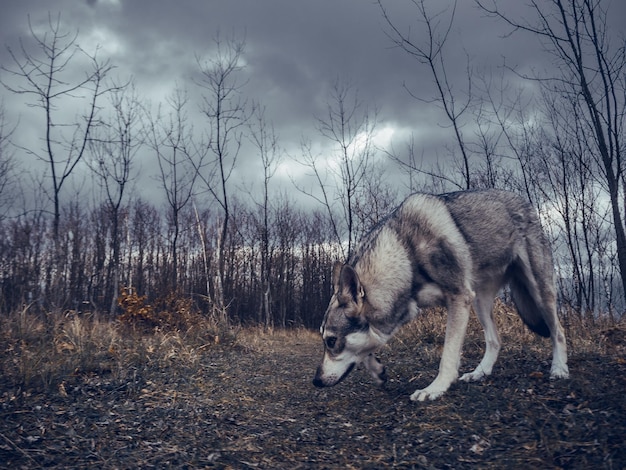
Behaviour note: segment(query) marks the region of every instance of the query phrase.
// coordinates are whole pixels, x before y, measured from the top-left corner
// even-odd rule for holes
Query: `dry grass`
[[[169,307],[165,317],[151,311],[150,325],[112,323],[102,316],[67,313],[35,314],[26,310],[1,318],[0,464],[16,468],[161,468],[165,467],[212,468],[515,468],[522,465],[538,468],[625,468],[626,454],[622,445],[626,412],[626,325],[607,322],[585,322],[571,316],[567,322],[572,380],[549,381],[550,342],[529,332],[512,309],[498,303],[495,311],[504,346],[492,377],[478,384],[455,384],[440,401],[416,404],[407,400],[411,392],[426,385],[435,377],[444,337],[445,311],[432,311],[406,327],[380,352],[391,379],[384,389],[375,388],[364,371],[358,370],[333,389],[315,389],[310,382],[323,350],[318,332],[301,329],[224,328],[214,321],[186,311],[184,319]],[[476,366],[483,352],[482,330],[472,317],[464,349],[462,373]]]
[[[223,327],[213,320],[197,315],[188,315],[182,320],[178,317],[173,325],[162,324],[147,329],[144,324],[115,323],[100,315],[84,314],[78,315],[73,312],[35,314],[26,309],[0,319],[0,336],[3,346],[0,355],[4,384],[16,389],[50,390],[56,388],[70,377],[85,374],[109,374],[120,380],[131,370],[135,371],[157,366],[163,367],[180,365],[189,368],[196,367],[207,350],[216,346],[234,346],[249,353],[268,354],[283,350],[285,342],[295,346],[319,342],[319,334],[315,331],[299,328],[286,330],[254,327],[239,328]],[[567,322],[568,345],[570,354],[624,355],[626,348],[626,321],[617,324],[606,319],[591,321],[570,315]],[[421,358],[434,362],[440,357],[445,331],[445,309],[436,309],[402,329],[384,350],[410,354],[419,343]],[[549,341],[535,335],[525,327],[514,309],[498,301],[495,307],[495,315],[503,345],[502,356],[510,350],[523,350],[548,357],[550,349]],[[482,330],[475,317],[471,317],[464,349],[473,362],[479,359],[483,349]]]
[[[48,389],[69,375],[81,372],[102,372],[110,369],[113,358],[111,352],[120,349],[120,337],[112,326],[93,318],[83,318],[57,314],[36,315],[25,309],[20,312],[1,319],[0,333],[4,347],[0,355],[0,363],[4,371],[4,379],[15,387]]]
[[[72,377],[89,374],[109,374],[116,379],[122,379],[130,372],[157,366],[183,365],[191,368],[197,364],[205,349],[221,343],[229,344],[235,341],[235,330],[221,326],[209,319],[196,315],[186,317],[184,321],[177,319],[175,325],[162,324],[153,328],[110,320],[103,316],[95,314],[77,314],[73,312],[32,313],[26,308],[20,312],[14,313],[0,319],[0,336],[3,346],[0,357],[4,386],[19,390],[32,389],[36,391],[48,391],[60,386]]]

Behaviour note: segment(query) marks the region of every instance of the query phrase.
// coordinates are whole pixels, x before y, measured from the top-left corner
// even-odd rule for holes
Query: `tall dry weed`
[[[38,313],[31,312],[25,307],[22,311],[8,315],[1,320],[0,333],[4,347],[0,353],[0,364],[3,370],[4,383],[19,387],[42,387],[46,389],[59,383],[66,377],[75,374],[110,370],[111,352],[119,341],[119,336],[113,325],[90,316],[78,316],[72,312]]]
[[[3,379],[0,388],[16,390],[52,390],[85,375],[106,375],[131,391],[140,385],[139,377],[150,368],[179,367],[186,370],[198,366],[203,351],[217,345],[227,345],[235,340],[236,330],[208,319],[196,312],[182,308],[180,303],[174,302],[165,306],[159,317],[153,316],[159,321],[147,329],[142,317],[139,327],[126,321],[117,321],[95,314],[69,312],[33,312],[28,307],[0,318],[0,340],[3,346],[0,350],[0,372]]]

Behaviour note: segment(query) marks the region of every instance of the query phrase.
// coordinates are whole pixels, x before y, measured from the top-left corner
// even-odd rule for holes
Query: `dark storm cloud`
[[[251,67],[250,89],[262,96],[275,96],[279,99],[274,106],[301,116],[310,116],[327,92],[330,83],[338,77],[348,77],[361,91],[364,100],[383,101],[395,98],[400,113],[407,97],[399,87],[404,79],[414,80],[406,72],[416,73],[414,65],[397,51],[391,51],[382,30],[379,10],[375,4],[358,0],[305,2],[297,1],[179,1],[100,1],[83,3],[69,0],[53,2],[33,1],[17,2],[3,11],[2,22],[4,43],[15,45],[18,37],[28,37],[26,17],[30,15],[33,24],[45,25],[48,10],[54,15],[59,11],[68,29],[80,29],[79,43],[84,44],[100,40],[104,51],[114,52],[112,58],[120,74],[132,74],[149,87],[164,81],[186,81],[197,70],[195,55],[204,56],[211,51],[216,34],[246,36],[246,57]],[[114,42],[119,43],[119,49],[109,50]],[[285,116],[285,122],[293,122],[292,116]]]

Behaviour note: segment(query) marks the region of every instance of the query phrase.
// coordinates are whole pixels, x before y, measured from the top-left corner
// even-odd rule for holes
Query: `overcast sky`
[[[297,155],[303,137],[319,144],[316,148],[323,153],[326,143],[317,131],[315,117],[323,114],[332,84],[337,78],[353,83],[364,106],[378,109],[377,144],[402,149],[409,135],[414,134],[417,149],[429,158],[444,158],[453,142],[452,130],[442,127],[446,120],[437,106],[412,98],[403,85],[426,100],[434,96],[432,78],[426,68],[391,44],[379,6],[372,0],[60,0],[11,0],[3,2],[0,17],[2,44],[19,51],[19,40],[29,38],[27,17],[36,31],[43,31],[47,25],[49,11],[54,17],[59,11],[66,30],[79,32],[77,43],[90,53],[100,45],[99,57],[108,57],[116,68],[113,77],[134,77],[138,93],[144,103],[162,103],[177,84],[188,89],[193,101],[199,91],[192,78],[198,75],[197,57],[210,58],[216,35],[245,37],[246,45],[244,58],[248,83],[243,91],[248,98],[260,101],[267,109],[267,117],[274,125],[282,147],[288,155]],[[496,70],[504,62],[523,71],[543,70],[550,66],[550,59],[535,39],[521,34],[503,38],[508,29],[494,18],[486,18],[471,0],[459,0],[456,18],[446,49],[446,58],[451,81],[462,98],[465,88],[466,54],[474,71]],[[41,110],[26,107],[23,96],[16,96],[0,87],[0,93],[10,122],[20,122],[13,140],[26,148],[43,135]],[[397,24],[417,37],[423,32],[415,6],[407,0],[386,0],[390,15]],[[157,167],[152,155],[146,151],[137,162],[136,170],[141,169],[143,176],[137,180],[136,193],[152,199],[159,185],[145,177]],[[259,171],[258,159],[249,151],[240,156],[238,178],[250,181]],[[530,16],[522,0],[498,0],[498,6],[520,18]],[[623,29],[626,22],[626,2],[613,0],[611,21]],[[450,1],[427,1],[433,13],[445,10]],[[5,46],[1,48],[0,61],[5,67],[13,67]],[[18,149],[16,153],[27,168],[36,163]],[[297,177],[296,167],[287,160],[285,164]],[[13,78],[4,72],[0,76],[8,84]],[[280,174],[285,185],[290,184],[286,174]],[[389,162],[389,172],[396,171]]]

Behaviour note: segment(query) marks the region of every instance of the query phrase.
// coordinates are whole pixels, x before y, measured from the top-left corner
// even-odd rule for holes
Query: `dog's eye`
[[[335,347],[336,342],[337,338],[335,337],[328,337],[325,341],[327,348],[332,349]]]

